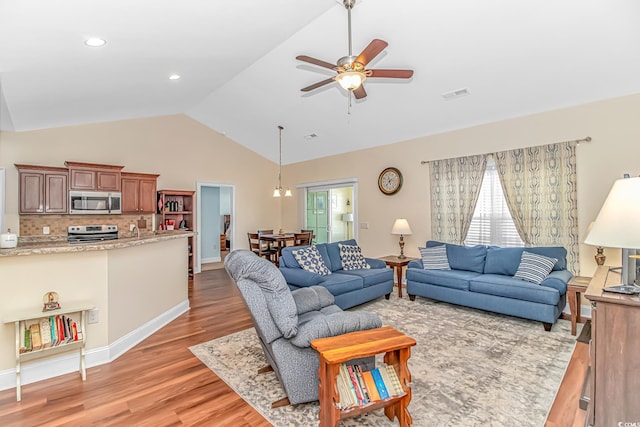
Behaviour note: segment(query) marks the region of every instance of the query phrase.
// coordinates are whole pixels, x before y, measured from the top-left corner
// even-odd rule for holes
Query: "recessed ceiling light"
[[[172,80],[177,80],[181,78],[182,77],[178,74],[174,74],[176,73],[169,75],[169,79]]]
[[[101,47],[105,45],[106,44],[106,40],[100,38],[94,37],[86,39],[84,43],[88,46],[93,47]]]

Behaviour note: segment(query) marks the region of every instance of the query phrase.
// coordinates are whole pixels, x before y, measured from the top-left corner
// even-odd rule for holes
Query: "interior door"
[[[328,202],[329,198],[329,190],[321,190],[319,191],[309,191],[307,194],[307,201],[306,220],[307,224],[306,229],[310,229],[313,230],[314,238],[313,243],[326,243],[330,241],[329,239],[330,235],[329,210]]]

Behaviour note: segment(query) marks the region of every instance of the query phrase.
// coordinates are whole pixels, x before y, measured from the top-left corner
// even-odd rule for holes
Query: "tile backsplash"
[[[129,234],[130,224],[134,224],[138,225],[138,221],[142,220],[146,221],[146,227],[140,227],[140,231],[153,231],[153,214],[113,215],[20,215],[20,236],[31,236],[44,237],[43,230],[44,227],[49,227],[49,236],[53,237],[58,236],[67,236],[67,227],[73,225],[87,225],[100,224],[117,225],[121,236]]]

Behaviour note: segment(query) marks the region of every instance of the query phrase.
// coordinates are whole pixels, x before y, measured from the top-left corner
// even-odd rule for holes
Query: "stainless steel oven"
[[[122,196],[120,192],[113,192],[75,191],[73,190],[69,192],[70,198],[70,214],[122,214],[122,209],[121,201]]]
[[[112,240],[118,239],[118,225],[88,225],[84,226],[68,226],[68,243],[87,243]]]

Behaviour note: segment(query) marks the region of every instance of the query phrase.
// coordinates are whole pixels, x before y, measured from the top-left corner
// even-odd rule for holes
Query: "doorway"
[[[197,192],[196,197],[197,203],[196,223],[197,239],[196,264],[194,268],[195,273],[199,273],[204,270],[223,268],[224,257],[230,252],[235,245],[235,220],[235,185],[206,182],[197,182]]]
[[[356,238],[355,227],[355,199],[356,187],[354,183],[342,182],[329,185],[311,186],[306,189],[306,200],[304,217],[305,229],[313,230],[314,236],[313,243],[328,243]]]

